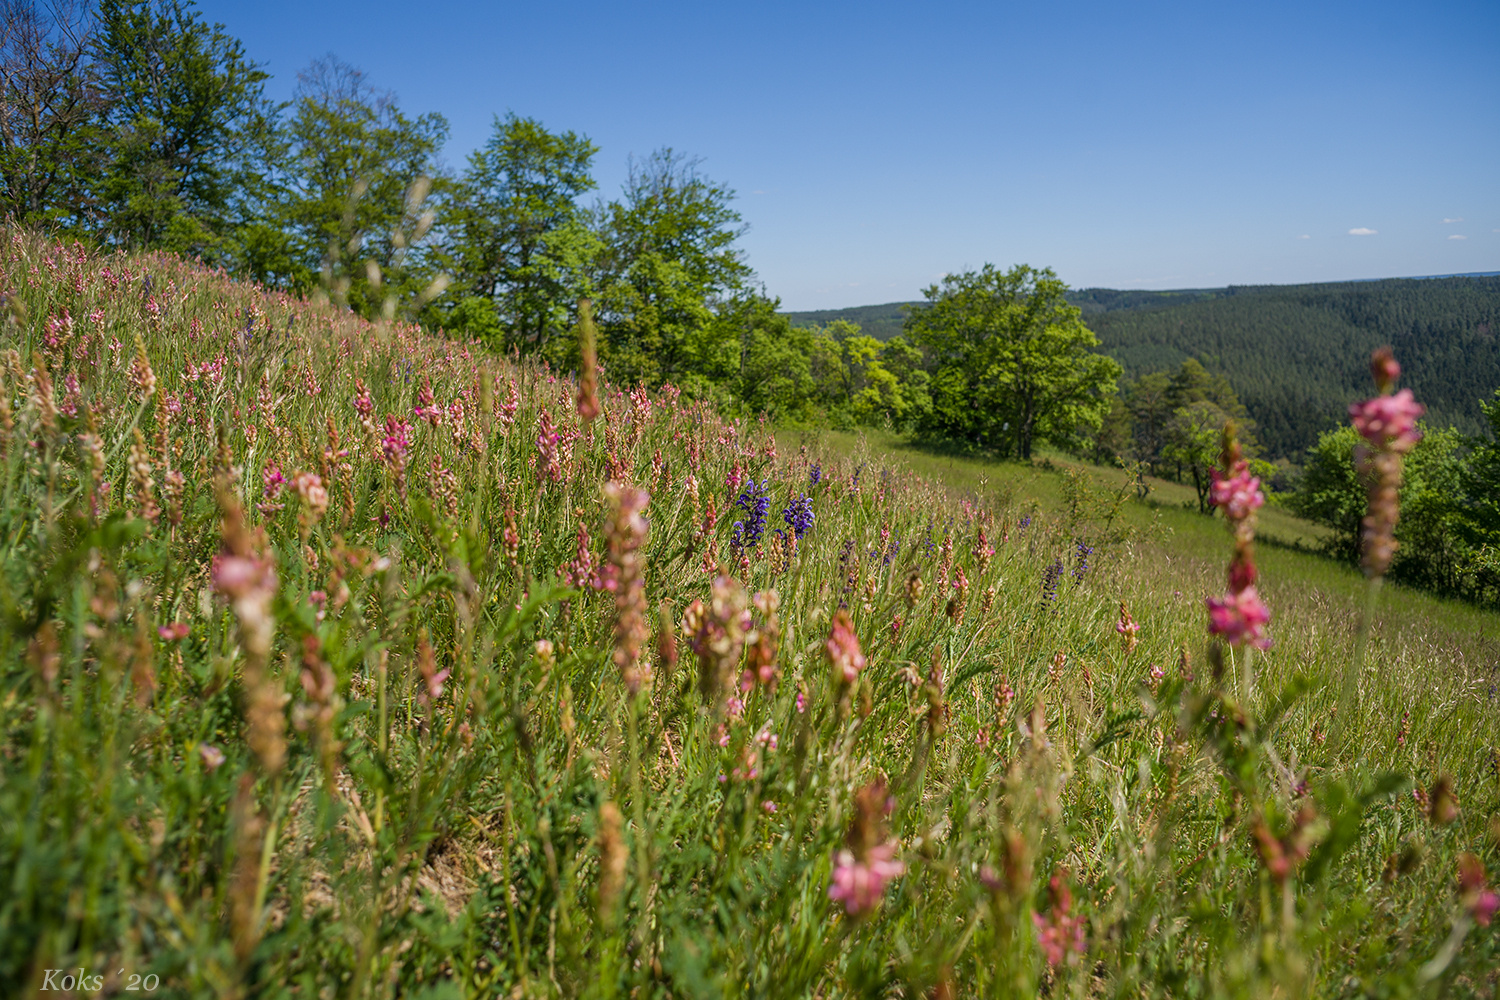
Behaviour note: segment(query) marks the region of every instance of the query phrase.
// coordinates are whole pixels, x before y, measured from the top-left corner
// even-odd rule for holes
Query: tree
[[[57,224],[78,231],[89,223],[89,181],[103,170],[101,120],[106,105],[89,55],[94,45],[94,23],[85,4],[64,0],[44,5],[31,0],[5,0],[0,5],[0,213],[24,225]]]
[[[738,214],[730,207],[733,191],[700,175],[699,162],[667,148],[641,161],[631,161],[623,199],[603,206],[595,214],[595,223],[605,246],[596,278],[603,352],[614,377],[622,382],[679,380],[712,364],[723,347],[713,322],[715,308],[744,289],[753,275],[734,243],[744,231]]]
[[[858,324],[837,319],[826,326],[810,330],[809,358],[818,402],[840,422],[904,427],[925,406],[926,373],[920,370],[921,354],[901,336],[885,343],[864,334]]]
[[[436,265],[430,245],[422,243],[435,218],[423,204],[430,193],[440,197],[446,189],[435,159],[449,131],[444,117],[432,112],[411,119],[399,109],[394,95],[374,89],[360,71],[330,56],[301,72],[281,156],[277,215],[283,242],[263,248],[261,266],[275,282],[303,292],[326,282],[338,297],[363,316],[377,315],[389,300],[413,300],[433,279]]]
[[[1466,505],[1462,501],[1463,464],[1459,452],[1462,439],[1454,430],[1424,428],[1423,440],[1403,459],[1400,515],[1395,534],[1400,545],[1389,572],[1393,578],[1451,592],[1473,592],[1476,550],[1465,541],[1457,523]],[[1368,506],[1368,488],[1357,457],[1364,444],[1354,428],[1345,426],[1321,434],[1317,445],[1309,451],[1300,491],[1290,499],[1293,512],[1333,529],[1327,547],[1332,554],[1351,562],[1358,561],[1361,543],[1361,523]]]
[[[107,217],[103,232],[110,241],[134,248],[155,247],[222,260],[233,252],[229,245],[237,219],[236,204],[247,189],[256,186],[265,166],[252,160],[271,124],[274,111],[263,98],[262,87],[267,75],[246,56],[242,45],[221,26],[204,23],[185,0],[103,0],[94,50],[109,137],[107,169],[99,179],[97,197]]]
[[[1124,399],[1119,394],[1110,398],[1108,411],[1104,414],[1100,427],[1091,437],[1089,448],[1092,460],[1097,464],[1124,462],[1132,449],[1133,429],[1131,413]]]
[[[724,332],[723,343],[737,347],[732,356],[725,356],[722,361],[732,363],[732,376],[724,378],[724,367],[716,366],[692,377],[724,382],[731,386],[742,405],[752,413],[766,413],[781,420],[802,420],[810,414],[814,386],[810,371],[811,331],[792,327],[790,321],[778,313],[780,301],[756,294],[738,296],[719,310],[715,323]],[[697,397],[707,395],[702,387],[691,387]]]
[[[900,407],[891,414],[896,426],[904,428],[921,421],[931,409],[931,398],[928,390],[929,376],[922,366],[923,362],[921,351],[910,343],[902,336],[896,336],[885,342],[880,351],[879,359],[884,368],[894,377],[899,388]]]
[[[545,349],[549,341],[572,326],[575,300],[593,294],[588,282],[590,267],[602,248],[601,240],[586,226],[575,199],[596,186],[589,171],[597,146],[575,132],[550,133],[537,120],[509,114],[503,121],[497,117],[490,141],[470,156],[468,167],[456,190],[446,224],[450,234],[449,254],[457,283],[465,294],[493,301],[499,326],[509,333],[509,342],[527,351]]]
[[[1457,494],[1452,498],[1450,524],[1472,558],[1467,561],[1470,595],[1490,603],[1500,602],[1500,389],[1489,400],[1478,404],[1488,426],[1485,434],[1464,437],[1461,442],[1471,450],[1459,473]]]
[[[1153,372],[1141,376],[1127,386],[1124,397],[1133,425],[1135,446],[1140,459],[1155,467],[1159,460],[1167,439],[1167,427],[1174,411],[1169,399],[1170,377],[1164,372]]]
[[[1199,512],[1204,513],[1210,512],[1209,497],[1212,482],[1211,472],[1219,463],[1224,427],[1231,420],[1218,405],[1207,400],[1199,399],[1176,410],[1166,429],[1166,442],[1162,451],[1163,460],[1174,464],[1180,469],[1185,468],[1195,488]]]
[[[932,410],[922,425],[925,432],[956,438],[1028,460],[1037,439],[1070,446],[1077,442],[1080,431],[1099,427],[1121,370],[1116,361],[1092,351],[1099,342],[1082,321],[1080,310],[1065,301],[1067,288],[1051,270],[1019,265],[1004,273],[988,264],[980,270],[949,276],[924,291],[927,306],[908,315],[906,330],[926,350],[931,374]]]

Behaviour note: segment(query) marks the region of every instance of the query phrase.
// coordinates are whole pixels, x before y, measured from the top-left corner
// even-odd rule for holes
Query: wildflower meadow
[[[1223,554],[1211,579],[1173,562],[1173,541],[1122,516],[1133,494],[1099,487],[1058,505],[1009,491],[958,489],[870,451],[786,446],[766,421],[726,418],[668,386],[651,393],[596,371],[589,309],[580,309],[578,376],[507,358],[470,343],[256,287],[169,255],[108,255],[11,229],[0,236],[0,616],[0,994],[201,997],[1500,997],[1500,711],[1496,667],[1389,623],[1383,580],[1400,514],[1401,467],[1421,412],[1390,353],[1376,354],[1370,398],[1349,401],[1369,485],[1362,606],[1291,595],[1256,545],[1265,496],[1228,428],[1212,484]]]

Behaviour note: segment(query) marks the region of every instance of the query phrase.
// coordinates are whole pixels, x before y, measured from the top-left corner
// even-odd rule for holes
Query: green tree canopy
[[[1405,457],[1396,537],[1400,545],[1390,570],[1393,578],[1451,592],[1466,592],[1474,582],[1472,552],[1455,528],[1455,516],[1461,507],[1460,490],[1464,466],[1460,453],[1461,437],[1454,430],[1425,428],[1422,441]],[[1293,511],[1333,530],[1328,546],[1332,553],[1351,562],[1358,559],[1361,542],[1361,521],[1368,507],[1368,486],[1356,457],[1364,445],[1354,428],[1346,425],[1321,435],[1317,445],[1308,452],[1301,489],[1290,501]]]
[[[103,172],[105,161],[101,120],[107,104],[91,59],[95,26],[86,3],[67,0],[44,4],[31,0],[8,0],[0,10],[0,213],[24,224],[59,224],[78,233],[93,219],[91,185]]]
[[[259,167],[251,157],[272,127],[274,111],[262,95],[265,73],[245,55],[242,44],[219,25],[207,25],[185,0],[104,0],[99,9],[94,58],[101,92],[109,165],[97,180],[97,198],[106,214],[105,233],[112,241],[135,248],[160,248],[223,260],[234,252],[225,244],[233,235],[239,199],[258,184]]]
[[[377,313],[390,293],[407,299],[433,278],[430,255],[414,251],[434,222],[422,205],[430,191],[440,196],[444,187],[435,159],[449,131],[445,118],[433,112],[412,118],[401,112],[393,95],[374,89],[360,71],[330,56],[316,61],[302,73],[285,136],[277,214],[284,243],[266,269],[267,275],[302,291],[317,286],[321,278],[356,311],[368,316]]]
[[[988,263],[982,269],[949,276],[924,291],[928,306],[912,312],[905,325],[913,340],[927,350],[932,407],[921,429],[1028,459],[1037,439],[1072,446],[1083,429],[1097,429],[1108,409],[1121,367],[1110,358],[1092,352],[1099,342],[1081,320],[1080,310],[1066,302],[1067,288],[1050,268],[1038,270],[1021,264],[1004,273]]]
[[[513,115],[495,119],[493,134],[486,144],[470,156],[467,169],[456,188],[446,222],[449,235],[448,257],[461,294],[494,301],[495,316],[508,341],[524,350],[544,350],[551,339],[571,327],[575,300],[592,294],[588,273],[603,244],[583,221],[576,199],[596,186],[589,170],[598,148],[585,137],[572,132],[552,133],[536,120]]]
[[[739,214],[730,207],[733,191],[702,176],[698,161],[665,148],[640,161],[632,160],[622,199],[599,208],[594,217],[605,246],[596,280],[604,354],[615,378],[624,382],[682,380],[689,374],[712,364],[723,348],[713,322],[715,307],[746,288],[753,274],[734,243],[744,233]]]

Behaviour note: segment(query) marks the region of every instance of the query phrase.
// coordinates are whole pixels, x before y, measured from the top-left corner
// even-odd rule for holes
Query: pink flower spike
[[[846,849],[838,852],[828,894],[830,899],[843,902],[847,913],[854,917],[861,917],[878,906],[887,882],[905,872],[904,863],[893,860],[896,844],[892,842],[871,847],[864,862],[857,860],[852,852]]]
[[[1259,597],[1255,587],[1249,586],[1237,593],[1228,595],[1223,599],[1208,598],[1206,602],[1210,616],[1209,632],[1221,636],[1234,647],[1247,643],[1257,648],[1266,649],[1271,646],[1271,639],[1265,635],[1264,627],[1270,620],[1269,611]]]
[[[1489,926],[1495,914],[1500,908],[1500,894],[1486,885],[1486,875],[1484,863],[1474,854],[1465,852],[1459,856],[1459,890],[1462,901],[1475,922],[1481,926]]]
[[[866,664],[866,659],[861,650],[852,620],[846,611],[841,609],[835,614],[825,648],[827,655],[834,668],[835,677],[846,684],[853,684]]]
[[[1031,915],[1038,934],[1039,943],[1050,966],[1060,966],[1071,952],[1083,953],[1086,943],[1084,933],[1085,922],[1082,917],[1059,914],[1055,911],[1047,917],[1035,912]]]
[[[1232,477],[1226,477],[1217,470],[1212,470],[1213,483],[1211,487],[1210,498],[1214,505],[1222,508],[1227,519],[1234,522],[1242,521],[1265,503],[1265,498],[1259,488],[1260,480],[1249,475],[1248,467],[1240,467]]]
[[[1059,870],[1050,881],[1048,890],[1052,905],[1046,917],[1036,911],[1032,913],[1033,922],[1038,934],[1038,941],[1049,964],[1054,967],[1061,965],[1071,953],[1082,954],[1086,949],[1085,929],[1087,921],[1082,915],[1072,913],[1072,894],[1067,882],[1065,872]]]
[[[1423,436],[1414,424],[1425,412],[1425,407],[1415,401],[1411,389],[1404,389],[1393,395],[1375,397],[1364,402],[1349,405],[1349,414],[1355,430],[1373,446],[1381,450],[1403,453],[1411,451]]]
[[[1500,908],[1500,895],[1493,890],[1483,890],[1471,908],[1471,914],[1474,920],[1481,926],[1489,926],[1494,915]]]
[[[1371,361],[1371,375],[1382,393],[1386,393],[1399,377],[1401,372],[1400,366],[1396,361],[1390,348],[1386,347],[1378,349],[1373,353]]]

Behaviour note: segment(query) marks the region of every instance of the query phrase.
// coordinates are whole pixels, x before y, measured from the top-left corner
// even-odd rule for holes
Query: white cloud
[[[1356,227],[1358,228],[1353,228],[1348,231],[1348,235],[1359,236],[1377,235],[1377,231],[1376,230],[1364,227]]]
[[[1307,234],[1303,234],[1298,237],[1299,240],[1309,240],[1311,235]]]
[[[1461,217],[1456,218],[1445,218],[1441,221],[1445,224],[1461,223],[1465,220]]]
[[[1447,237],[1448,240],[1466,240],[1468,237],[1464,235],[1454,234]]]

